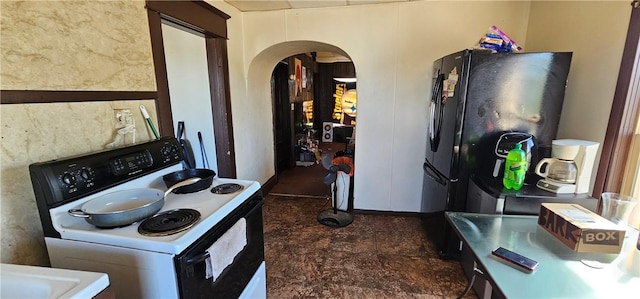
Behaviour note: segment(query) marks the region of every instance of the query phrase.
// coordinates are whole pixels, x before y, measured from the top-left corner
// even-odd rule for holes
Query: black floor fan
[[[323,179],[323,183],[327,185],[333,184],[332,200],[333,208],[322,211],[318,216],[318,220],[321,224],[333,227],[343,227],[352,223],[353,221],[353,215],[347,211],[338,210],[337,195],[337,172],[340,171],[347,173],[351,172],[351,167],[346,164],[333,164],[330,155],[324,155],[322,159],[322,164],[329,172]]]

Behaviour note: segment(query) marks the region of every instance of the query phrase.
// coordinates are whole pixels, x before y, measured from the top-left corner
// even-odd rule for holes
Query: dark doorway
[[[314,55],[305,53],[285,58],[274,67],[271,78],[271,88],[273,103],[275,165],[277,178],[277,183],[269,193],[279,195],[327,198],[331,193],[328,186],[323,183],[323,178],[329,173],[320,162],[322,156],[327,155],[333,158],[337,155],[344,155],[353,157],[352,131],[346,132],[355,126],[355,114],[349,123],[342,122],[343,96],[349,89],[355,89],[355,82],[346,84],[336,80],[344,78],[355,78],[355,70],[352,62],[317,62]],[[326,138],[323,129],[329,124],[332,137]],[[302,66],[302,83],[298,82],[298,66]],[[356,102],[352,102],[354,111]],[[336,113],[341,116],[336,119]]]
[[[292,122],[289,94],[289,66],[284,62],[279,62],[274,69],[271,79],[273,104],[274,106],[274,124],[276,167],[276,174],[279,175],[283,171],[291,168],[294,166]]]

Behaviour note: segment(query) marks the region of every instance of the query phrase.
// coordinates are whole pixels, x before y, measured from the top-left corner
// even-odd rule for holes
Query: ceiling
[[[325,63],[344,62],[351,62],[351,59],[340,54],[331,52],[317,52],[316,55],[317,55],[316,60],[319,63]]]
[[[413,1],[414,0],[223,0],[226,2],[235,7],[239,10],[244,12],[255,11],[265,11],[291,9],[314,8],[359,5],[372,4]]]
[[[397,2],[415,1],[413,0],[223,0],[243,12],[280,10],[293,9],[314,8],[347,6],[373,4],[379,4]],[[350,58],[341,55],[336,53],[326,52],[317,52],[317,62],[322,63],[345,62],[351,62]]]

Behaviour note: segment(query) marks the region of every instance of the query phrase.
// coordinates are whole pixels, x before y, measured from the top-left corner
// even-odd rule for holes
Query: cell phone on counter
[[[492,251],[492,254],[521,268],[527,271],[531,272],[535,270],[538,266],[538,262],[502,247],[498,247],[498,248]]]

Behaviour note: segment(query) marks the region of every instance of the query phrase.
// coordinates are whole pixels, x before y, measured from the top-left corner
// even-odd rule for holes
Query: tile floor
[[[466,279],[458,262],[441,260],[437,255],[436,246],[428,239],[421,219],[417,217],[357,214],[352,224],[342,228],[332,228],[319,224],[316,219],[319,212],[330,207],[330,202],[321,198],[308,198],[268,195],[265,199],[264,213],[265,257],[267,268],[267,298],[454,298],[463,291],[466,285]],[[477,298],[473,293],[464,298]]]

